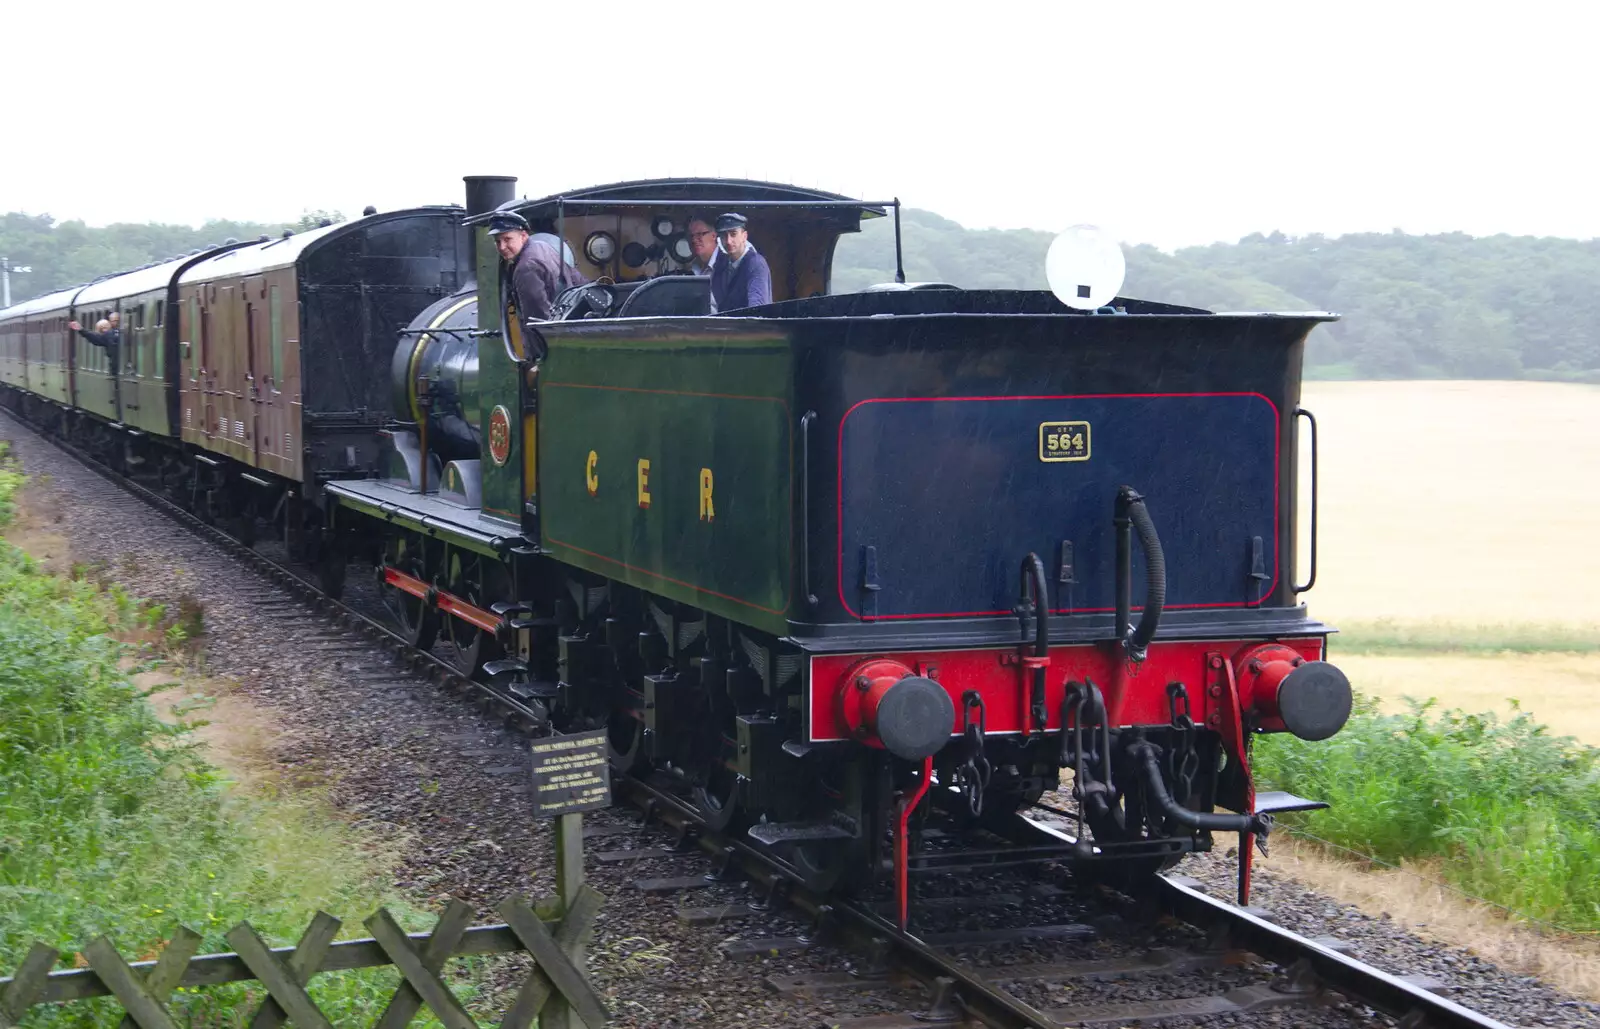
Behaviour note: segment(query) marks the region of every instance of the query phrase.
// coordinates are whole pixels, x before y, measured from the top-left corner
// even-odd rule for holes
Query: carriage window
[[[274,388],[281,390],[283,375],[283,345],[282,314],[280,304],[280,287],[274,284],[270,287],[269,306],[272,383]]]

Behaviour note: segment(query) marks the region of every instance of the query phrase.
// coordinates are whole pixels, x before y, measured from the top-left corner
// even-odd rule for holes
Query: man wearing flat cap
[[[712,267],[711,284],[711,313],[716,313],[772,303],[770,268],[764,258],[748,240],[747,220],[742,214],[726,213],[717,218],[715,229],[722,253]]]
[[[495,214],[488,223],[488,231],[502,259],[508,264],[519,317],[524,320],[540,321],[549,319],[555,299],[562,290],[588,281],[575,268],[571,250],[552,233],[530,234],[528,222],[519,213],[506,212]]]

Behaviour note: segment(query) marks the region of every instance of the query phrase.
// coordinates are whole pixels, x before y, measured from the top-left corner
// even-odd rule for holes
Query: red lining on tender
[[[1166,605],[1168,610],[1245,607],[1257,606],[1274,591],[1281,573],[1279,552],[1282,427],[1281,411],[1271,399],[1255,391],[1220,391],[1191,393],[1111,394],[951,397],[905,397],[871,398],[859,401],[850,407],[840,419],[836,445],[836,493],[837,541],[836,591],[847,614],[864,621],[978,617],[1012,614],[1010,609],[981,611],[893,614],[866,616],[857,612],[845,596],[843,566],[843,433],[848,418],[860,407],[874,403],[1065,400],[1090,399],[1143,399],[1225,397],[1255,397],[1265,402],[1273,412],[1275,440],[1273,502],[1273,535],[1274,575],[1260,600]],[[1086,608],[1085,607],[1052,609],[1051,614],[1098,613],[1113,611],[1114,607]]]

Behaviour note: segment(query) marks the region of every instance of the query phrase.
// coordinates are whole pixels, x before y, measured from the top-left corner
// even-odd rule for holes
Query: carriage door
[[[138,337],[137,321],[132,310],[123,310],[119,304],[116,309],[120,315],[121,327],[121,343],[115,350],[107,349],[105,355],[112,391],[112,407],[117,423],[125,423],[123,377],[123,368],[131,363],[132,354],[136,350]]]
[[[145,350],[149,343],[149,333],[146,326],[146,302],[137,302],[124,317],[129,323],[122,355],[124,382],[122,393],[123,419],[134,426],[139,424],[146,361],[144,356]]]
[[[270,368],[266,327],[266,291],[264,279],[246,280],[243,290],[245,309],[247,365],[245,377],[245,417],[248,435],[245,444],[248,453],[247,460],[254,466],[261,466],[262,433],[269,431],[270,413],[266,406],[270,401]]]
[[[199,400],[202,410],[202,430],[209,445],[214,446],[214,438],[219,428],[219,413],[217,409],[216,372],[214,362],[215,338],[213,321],[216,297],[216,286],[209,284],[200,286],[201,300],[200,327]]]

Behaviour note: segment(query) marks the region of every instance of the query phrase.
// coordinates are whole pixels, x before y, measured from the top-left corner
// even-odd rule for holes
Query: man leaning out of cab
[[[555,300],[562,290],[587,282],[587,278],[577,271],[571,250],[552,233],[530,234],[528,221],[519,214],[508,212],[494,215],[488,223],[488,231],[502,259],[510,265],[512,283],[519,315],[524,320],[540,321],[549,319]]]

